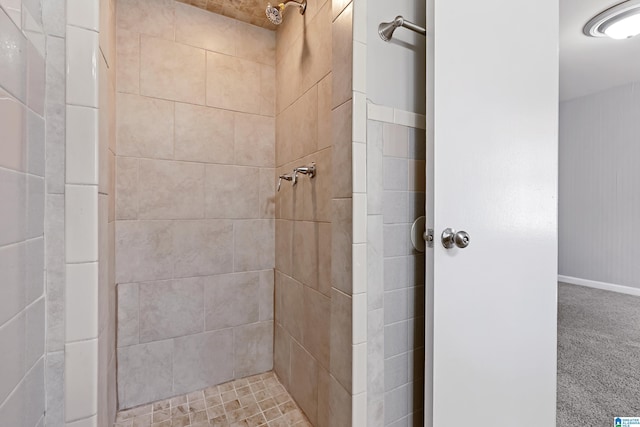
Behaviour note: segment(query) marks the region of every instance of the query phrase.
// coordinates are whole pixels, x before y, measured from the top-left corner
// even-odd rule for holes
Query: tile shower
[[[405,277],[393,262],[421,268],[418,256],[395,238],[405,232],[412,218],[390,208],[405,200],[409,206],[420,205],[420,188],[412,187],[422,155],[409,146],[406,155],[386,148],[384,166],[368,168],[375,175],[396,175],[399,158],[408,169],[407,186],[384,188],[385,212],[366,206],[378,197],[377,188],[367,184],[367,159],[381,132],[385,141],[421,141],[420,130],[377,121],[367,134],[366,53],[366,0],[309,0],[305,16],[290,12],[277,29],[265,19],[263,1],[247,0],[230,4],[217,0],[0,0],[0,30],[24,45],[20,68],[5,67],[8,55],[0,55],[0,108],[26,115],[26,138],[11,132],[13,147],[28,153],[25,164],[6,163],[11,156],[0,155],[0,173],[17,179],[0,181],[6,200],[16,200],[25,211],[0,211],[0,266],[25,252],[30,260],[11,280],[20,303],[0,311],[0,344],[25,350],[6,354],[0,368],[11,372],[11,389],[0,388],[0,423],[11,419],[12,424],[87,427],[154,425],[308,425],[332,427],[406,423],[420,418],[420,332],[387,353],[379,345],[385,332],[418,330],[421,294],[420,278],[379,282],[367,266],[377,243],[393,252],[379,252],[386,276]],[[276,177],[315,161],[318,172],[314,178],[300,175],[295,187],[288,181],[276,192]],[[26,93],[16,92],[13,79],[24,70]],[[28,229],[22,236],[9,235],[21,223]],[[23,421],[26,402],[35,407]],[[402,407],[402,399],[416,400],[417,404]],[[384,381],[366,381],[371,372]],[[19,129],[9,121],[2,129]]]

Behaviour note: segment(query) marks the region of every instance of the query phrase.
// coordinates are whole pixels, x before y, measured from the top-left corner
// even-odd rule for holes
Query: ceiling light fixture
[[[613,39],[624,39],[632,37],[640,33],[640,0],[628,0],[610,8],[593,17],[583,28],[583,33],[588,36],[595,37],[609,37]]]

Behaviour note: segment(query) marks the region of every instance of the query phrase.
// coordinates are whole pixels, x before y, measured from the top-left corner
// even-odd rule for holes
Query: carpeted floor
[[[613,426],[613,418],[617,416],[640,416],[640,297],[632,296],[561,283],[559,287],[558,340],[558,370],[557,427],[604,427]]]

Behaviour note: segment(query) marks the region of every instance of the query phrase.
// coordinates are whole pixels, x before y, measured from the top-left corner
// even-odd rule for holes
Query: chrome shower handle
[[[307,175],[311,178],[313,178],[316,174],[316,166],[314,161],[310,165],[306,166],[298,167],[294,168],[293,173],[293,185],[296,185],[297,181],[297,174],[300,173]]]
[[[284,174],[279,176],[277,187],[277,191],[279,192],[281,187],[281,182],[283,179],[287,181],[294,181],[294,185],[295,183],[294,177],[293,176]]]

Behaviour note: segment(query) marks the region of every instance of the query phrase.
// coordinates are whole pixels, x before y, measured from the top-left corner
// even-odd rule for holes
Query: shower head
[[[299,2],[295,0],[291,0],[281,3],[276,6],[272,6],[269,2],[267,6],[265,12],[268,19],[275,25],[280,25],[282,22],[285,9],[290,5],[294,5],[298,7],[301,15],[304,15],[305,11],[306,11],[307,1],[303,0]]]
[[[391,40],[395,29],[403,25],[404,20],[401,16],[397,16],[392,22],[385,23],[381,23],[378,28],[378,32],[381,38],[385,41]]]

